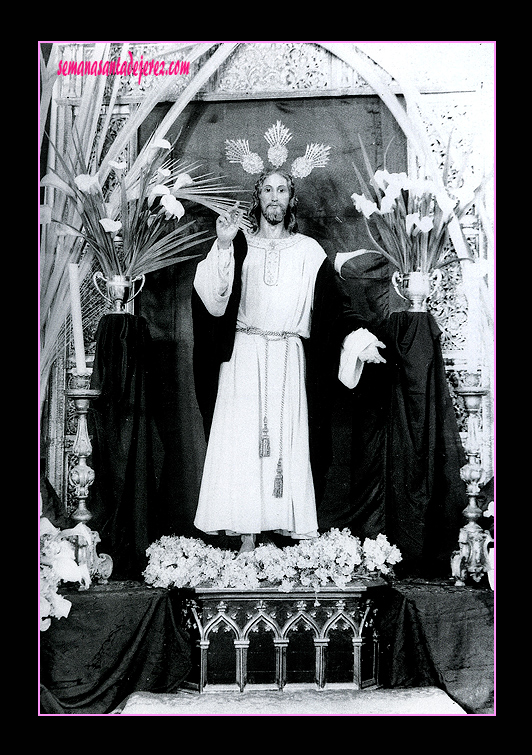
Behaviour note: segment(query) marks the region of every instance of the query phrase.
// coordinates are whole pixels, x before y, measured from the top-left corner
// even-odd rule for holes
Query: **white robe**
[[[232,357],[221,365],[217,398],[206,456],[195,522],[197,528],[207,533],[225,531],[232,534],[278,531],[296,538],[316,537],[318,528],[314,490],[309,454],[309,437],[304,354],[301,338],[309,338],[316,276],[327,255],[316,241],[300,233],[275,243],[275,249],[271,249],[269,240],[247,236],[248,250],[242,270],[242,293],[237,319],[237,329]],[[234,270],[233,250],[219,250],[216,241],[206,258],[198,264],[194,285],[207,310],[214,316],[223,316],[231,292]],[[266,414],[271,454],[265,458],[259,455],[261,431]],[[278,461],[282,454],[283,497],[274,497],[273,493]],[[264,334],[240,332],[240,328],[258,329]],[[284,338],[275,335],[265,336],[266,332],[291,334]]]

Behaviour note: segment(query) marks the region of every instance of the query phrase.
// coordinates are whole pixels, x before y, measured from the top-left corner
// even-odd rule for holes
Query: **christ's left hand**
[[[378,349],[381,348],[385,348],[385,344],[377,340],[372,343],[363,350],[358,356],[361,361],[367,363],[386,363],[386,359],[381,355]]]

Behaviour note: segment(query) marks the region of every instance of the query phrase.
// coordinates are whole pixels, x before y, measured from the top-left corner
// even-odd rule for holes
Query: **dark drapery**
[[[62,593],[73,603],[67,619],[53,620],[49,629],[41,634],[41,712],[45,714],[107,714],[121,705],[127,696],[137,691],[172,692],[189,679],[193,665],[194,643],[182,624],[180,591],[157,589],[118,581],[108,585],[93,585],[90,590],[62,589]],[[487,713],[493,704],[494,688],[494,615],[493,592],[487,587],[459,587],[421,580],[406,580],[381,591],[376,618],[380,649],[379,678],[384,688],[440,687],[470,713]]]
[[[45,714],[108,714],[129,695],[137,691],[174,692],[187,676],[191,667],[191,651],[188,636],[178,625],[178,619],[168,591],[118,581],[108,585],[93,585],[86,592],[63,588],[62,593],[72,603],[68,619],[53,620],[49,629],[41,633],[40,660],[41,712]]]
[[[391,314],[388,324],[388,339],[395,358],[392,372],[391,399],[387,429],[387,447],[386,460],[388,483],[386,506],[386,527],[393,541],[401,548],[406,568],[417,568],[428,574],[441,572],[442,576],[449,573],[449,556],[457,546],[459,530],[464,522],[462,513],[467,503],[465,485],[460,476],[460,469],[467,461],[460,439],[455,412],[450,397],[440,345],[441,332],[431,314],[403,312]]]
[[[469,713],[478,714],[492,711],[494,700],[494,594],[486,585],[474,588],[412,580],[407,580],[392,587],[383,597],[379,606],[377,622],[381,648],[380,663],[380,682],[386,688],[400,688],[438,686]]]
[[[234,239],[235,274],[231,293],[224,316],[215,317],[208,312],[194,288],[191,293],[191,306],[194,338],[193,355],[193,373],[197,402],[201,412],[206,439],[209,437],[217,396],[220,365],[230,359],[233,351],[238,311],[241,297],[242,281],[242,268],[247,252],[247,243],[241,230]]]
[[[422,574],[426,576],[447,576],[450,570],[450,555],[457,546],[459,531],[464,522],[462,513],[467,503],[465,485],[460,476],[460,469],[466,462],[447,382],[440,343],[441,333],[431,313],[392,312],[374,329],[386,347],[382,352],[387,360],[386,365],[365,364],[359,385],[352,391],[341,393],[341,407],[350,416],[351,442],[349,494],[340,499],[328,500],[322,514],[321,526],[326,530],[332,526],[349,527],[357,536],[374,538],[381,532],[402,551],[403,561],[397,568],[398,574]]]
[[[162,449],[152,410],[152,396],[156,386],[152,384],[152,368],[153,362],[151,336],[145,318],[125,313],[104,315],[100,321],[96,336],[96,348],[91,386],[101,391],[100,396],[92,401],[89,417],[92,436],[92,464],[95,474],[95,480],[90,492],[89,507],[94,517],[90,522],[91,529],[98,531],[102,540],[99,550],[112,556],[114,564],[113,577],[117,579],[135,579],[140,577],[146,563],[145,552],[150,543],[159,536],[157,505],[157,484],[162,455]]]

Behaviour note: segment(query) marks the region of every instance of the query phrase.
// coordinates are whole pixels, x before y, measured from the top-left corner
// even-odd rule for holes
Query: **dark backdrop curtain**
[[[460,439],[454,408],[450,398],[440,344],[441,332],[431,314],[402,312],[391,314],[388,323],[388,339],[394,356],[389,417],[387,427],[386,473],[389,483],[386,505],[386,529],[393,542],[400,543],[404,560],[403,571],[419,571],[425,575],[448,576],[450,569],[449,557],[458,544],[458,533],[463,521],[462,511],[467,506],[465,485],[460,476],[460,469],[467,461]]]

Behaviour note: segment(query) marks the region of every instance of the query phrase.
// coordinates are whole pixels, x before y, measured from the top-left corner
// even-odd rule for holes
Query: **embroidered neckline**
[[[300,238],[300,234],[294,234],[287,238],[273,239],[258,237],[251,235],[245,235],[249,246],[255,247],[269,251],[280,251],[293,245],[298,242]]]

